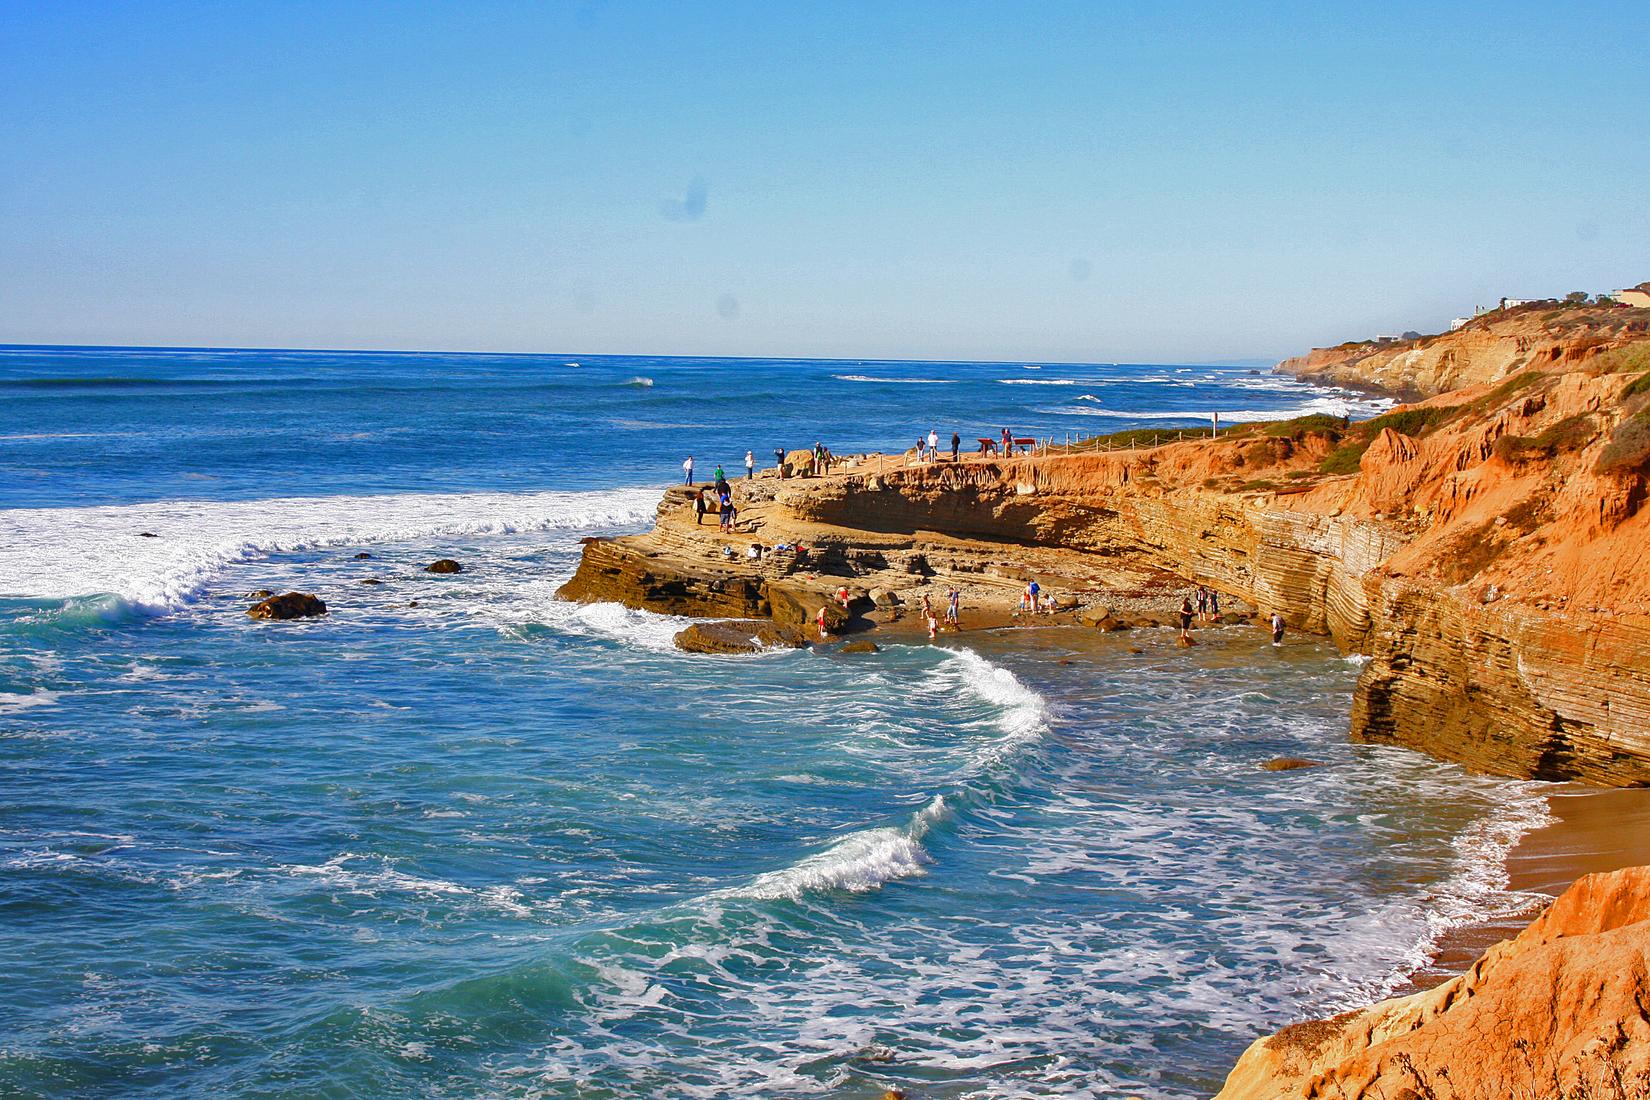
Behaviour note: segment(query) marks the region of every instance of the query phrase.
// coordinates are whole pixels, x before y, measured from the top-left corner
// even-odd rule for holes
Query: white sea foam
[[[826,849],[785,868],[760,875],[747,886],[723,893],[721,897],[799,900],[804,894],[840,890],[859,893],[873,891],[892,881],[924,874],[932,859],[920,843],[923,836],[947,813],[944,796],[937,796],[904,826],[877,827],[846,834]]]
[[[1377,397],[1361,401],[1331,397],[1318,397],[1299,405],[1286,408],[1254,410],[1218,410],[1222,422],[1233,423],[1286,420],[1317,414],[1339,417],[1355,417],[1372,414],[1390,406],[1392,402]],[[1119,410],[1078,406],[1038,410],[1047,413],[1089,416],[1123,420],[1207,421],[1214,410]],[[1099,398],[1092,395],[1082,395],[1077,399],[1099,402]]]
[[[626,380],[622,385],[643,388],[650,388],[654,386],[654,381],[651,377],[637,376]]]
[[[107,593],[147,611],[175,610],[197,597],[230,566],[276,554],[343,546],[640,524],[654,515],[658,492],[641,488],[596,492],[460,493],[292,498],[234,502],[174,501],[134,505],[0,511],[0,595],[61,599]]]
[[[998,379],[999,384],[1016,385],[1076,386],[1095,384],[1091,382],[1077,379],[1040,379]]]
[[[955,384],[955,379],[902,378],[869,376],[851,374],[849,375],[832,375],[837,380],[860,383],[913,384],[931,385],[948,384]]]
[[[42,689],[36,689],[30,693],[14,693],[0,692],[0,714],[16,713],[35,708],[56,706],[61,693]]]

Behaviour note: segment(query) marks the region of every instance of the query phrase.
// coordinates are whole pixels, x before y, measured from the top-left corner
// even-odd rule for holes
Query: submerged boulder
[[[875,653],[880,651],[880,647],[873,642],[865,640],[859,640],[846,643],[839,648],[841,653]]]
[[[267,598],[249,608],[247,614],[255,619],[274,620],[286,620],[313,617],[327,614],[327,608],[324,602],[314,595],[309,593],[289,592],[284,594]]]
[[[1260,765],[1263,770],[1272,771],[1286,771],[1323,766],[1322,762],[1305,758],[1287,757],[1278,757],[1266,761]]]
[[[455,560],[448,558],[442,558],[425,567],[426,572],[438,574],[456,574],[463,572],[463,566]]]

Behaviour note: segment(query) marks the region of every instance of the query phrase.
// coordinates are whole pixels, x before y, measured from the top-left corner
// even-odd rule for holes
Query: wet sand
[[[1582,875],[1650,863],[1650,789],[1601,789],[1572,784],[1555,785],[1547,795],[1554,822],[1525,836],[1507,858],[1510,889],[1555,897]],[[1413,989],[1428,988],[1465,970],[1492,944],[1516,935],[1540,910],[1534,903],[1527,911],[1507,918],[1482,922],[1457,929],[1446,937],[1428,968],[1415,976]]]

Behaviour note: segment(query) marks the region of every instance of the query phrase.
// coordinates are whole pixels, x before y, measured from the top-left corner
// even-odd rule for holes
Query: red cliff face
[[[1650,1095],[1650,868],[1638,867],[1583,877],[1516,938],[1493,946],[1464,974],[1429,990],[1326,1020],[1294,1025],[1254,1043],[1237,1063],[1216,1100],[1374,1100],[1378,1098],[1447,1097],[1451,1100],[1504,1100],[1513,1096],[1626,1098]]]
[[[1494,773],[1613,784],[1650,783],[1650,478],[1650,340],[1452,393],[1351,428],[1319,418],[1292,425],[1253,426],[1219,438],[1142,450],[1072,452],[1034,458],[878,468],[869,462],[828,478],[756,481],[766,538],[832,546],[841,575],[867,573],[928,540],[954,554],[1002,555],[1004,546],[1032,548],[1076,562],[1132,562],[1217,588],[1370,658],[1357,687],[1351,725],[1356,738],[1400,743]],[[745,616],[768,613],[780,580],[742,575],[697,544],[692,528],[662,526],[650,536],[593,545],[567,593],[576,598],[610,598],[660,610]]]

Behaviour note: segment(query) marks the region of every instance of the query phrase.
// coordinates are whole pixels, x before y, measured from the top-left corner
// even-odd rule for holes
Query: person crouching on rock
[[[1181,624],[1180,641],[1181,645],[1189,645],[1194,644],[1191,634],[1191,629],[1195,614],[1191,598],[1189,596],[1184,598],[1179,612]]]
[[[1272,645],[1282,645],[1286,624],[1280,613],[1274,611],[1269,619],[1272,631]]]
[[[849,592],[846,586],[840,586],[836,595],[837,601],[844,611],[848,610],[850,602]]]
[[[696,525],[702,525],[703,518],[706,513],[708,506],[708,502],[706,498],[704,489],[700,488],[695,495],[694,504],[696,519]]]

